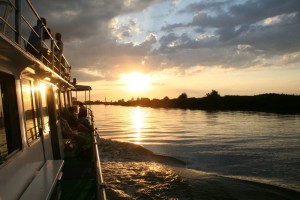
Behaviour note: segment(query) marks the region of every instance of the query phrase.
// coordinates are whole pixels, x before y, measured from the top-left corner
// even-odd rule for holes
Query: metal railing
[[[99,135],[96,130],[95,128],[93,131],[93,146],[94,160],[96,172],[97,190],[97,199],[100,200],[107,200],[106,195],[105,188],[106,190],[106,185],[104,182],[102,175],[101,165],[100,158],[100,154],[98,145],[99,143]],[[91,123],[93,126],[94,128],[94,118],[93,111],[90,109],[88,109]]]
[[[98,137],[99,137],[96,131],[94,131],[93,139],[94,157],[96,172],[97,190],[97,199],[100,200],[106,200],[106,195],[105,188],[106,190],[106,185],[103,180],[101,167],[100,156],[98,145]]]
[[[71,66],[68,62],[64,55],[58,56],[54,55],[54,49],[59,49],[49,29],[43,23],[41,26],[39,31],[36,31],[33,24],[37,23],[37,21],[41,21],[41,17],[35,9],[30,0],[0,0],[0,34],[2,34],[2,37],[6,37],[15,43],[24,50],[26,51],[26,47],[30,46],[36,53],[35,57],[40,60],[48,67],[63,78],[68,81],[70,81],[70,74]],[[41,45],[47,50],[48,54],[42,54],[40,49],[35,48],[34,44],[31,44],[28,40],[30,33],[33,33],[38,39]],[[42,33],[48,34],[50,41],[46,42]]]

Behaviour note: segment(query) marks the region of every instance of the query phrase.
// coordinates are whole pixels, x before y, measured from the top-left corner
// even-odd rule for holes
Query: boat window
[[[60,98],[61,108],[64,109],[66,108],[65,99],[65,93],[61,91],[60,92]]]
[[[26,125],[26,130],[27,140],[28,144],[30,144],[39,138],[38,135],[38,120],[37,115],[38,115],[36,107],[36,98],[34,94],[34,86],[32,81],[26,79],[22,79],[22,94],[24,106],[25,119]]]
[[[39,85],[41,97],[42,114],[43,118],[43,122],[44,128],[43,126],[44,131],[48,132],[50,131],[49,124],[49,116],[47,104],[47,91],[48,91],[47,87],[50,87],[43,83],[40,83]]]
[[[59,94],[59,90],[56,90],[54,94],[55,96],[55,102],[56,112],[59,116],[60,110],[59,107],[60,109],[59,104],[59,97],[58,99]]]
[[[66,105],[68,109],[71,105],[70,104],[71,101],[70,100],[70,94],[67,90],[65,93],[66,101]]]
[[[5,74],[0,72],[0,165],[4,162],[15,152],[21,148],[21,135],[19,125],[18,111],[15,82],[13,76]]]

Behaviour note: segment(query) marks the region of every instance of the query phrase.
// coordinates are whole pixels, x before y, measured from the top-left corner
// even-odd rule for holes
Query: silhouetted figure
[[[84,106],[82,102],[80,102],[79,105],[79,110],[78,117],[79,119],[84,118],[88,117],[87,116],[87,108]]]
[[[33,29],[30,34],[27,45],[26,46],[26,50],[33,55],[39,59],[42,54],[49,62],[50,58],[50,51],[45,47],[44,47],[42,40],[43,40],[44,41],[48,39],[50,39],[51,30],[48,28],[47,27],[47,31],[45,30],[46,26],[47,23],[45,18],[41,18],[40,21],[38,18],[37,23],[37,25],[33,27]],[[43,39],[41,40],[40,36]],[[44,30],[43,28],[44,25]],[[43,29],[43,33],[42,31]]]
[[[61,123],[62,133],[63,138],[71,139],[76,141],[78,146],[78,149],[82,149],[85,144],[86,144],[86,138],[80,135],[76,132],[72,130],[67,120],[67,114],[64,112],[62,112],[61,115],[61,120],[60,118]]]
[[[72,129],[72,130],[76,130],[82,132],[91,132],[93,130],[90,124],[85,122],[87,121],[86,120],[78,119],[77,112],[77,106],[71,106],[73,107],[69,107],[67,111],[68,111],[67,116],[67,120],[69,124]]]
[[[55,45],[54,52],[55,57],[56,55],[57,61],[57,65],[59,68],[60,64],[64,65],[65,62],[62,56],[63,52],[64,46],[62,39],[62,37],[61,33],[56,33],[55,36],[57,48]]]

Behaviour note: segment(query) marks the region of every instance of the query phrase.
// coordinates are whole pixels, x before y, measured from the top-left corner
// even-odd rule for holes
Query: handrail
[[[94,131],[93,140],[94,152],[95,166],[97,174],[96,173],[97,177],[97,199],[100,200],[106,200],[106,193],[105,188],[106,190],[106,185],[103,180],[101,167],[100,156],[99,150],[98,147],[98,136],[96,131]]]
[[[98,141],[99,135],[96,130],[95,128],[93,131],[93,145],[94,159],[96,172],[97,186],[97,199],[100,200],[108,200],[106,199],[106,195],[105,188],[106,190],[106,185],[104,182],[102,175],[101,164],[100,159],[100,155],[98,146],[99,142]],[[94,128],[94,121],[93,116],[94,118],[93,111],[90,109],[88,109],[91,123],[93,126]]]
[[[2,21],[3,29],[3,33],[0,37],[5,37],[14,42],[20,47],[24,50],[26,50],[25,46],[29,45],[33,48],[33,45],[29,43],[28,39],[24,39],[29,37],[28,33],[33,31],[42,41],[42,36],[37,33],[34,29],[32,24],[35,24],[37,20],[41,20],[40,16],[34,7],[30,0],[23,1],[19,0],[6,0],[8,5],[11,9],[10,12],[18,12],[21,14],[14,14],[13,16],[16,20],[8,20],[9,15],[4,17],[0,16],[0,24]],[[46,57],[36,58],[42,61],[44,60],[44,64],[51,68],[55,72],[67,81],[70,81],[70,71],[71,67],[64,55],[61,56],[64,61],[64,63],[58,61],[58,59],[53,53],[54,48],[60,48],[56,44],[55,40],[44,25],[42,25],[42,30],[48,33],[50,37],[49,39],[51,44],[50,47],[45,44],[45,46],[51,54],[48,60],[44,58]],[[30,10],[33,15],[35,19],[27,20],[23,14],[22,10],[24,6]],[[20,40],[16,39],[19,34]],[[20,4],[24,4],[21,6]],[[7,30],[4,29],[7,28]]]

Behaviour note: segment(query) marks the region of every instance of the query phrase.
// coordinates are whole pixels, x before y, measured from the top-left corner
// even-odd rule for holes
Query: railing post
[[[20,45],[21,45],[21,37],[22,33],[21,24],[21,19],[22,11],[21,4],[21,0],[15,0],[15,7],[16,5],[15,14],[15,27],[16,31],[15,36],[15,42]]]
[[[43,41],[44,33],[43,35],[44,29],[45,28],[41,20],[38,18],[39,23],[37,23],[38,30],[40,49],[38,49],[40,58],[40,59],[43,63],[43,53],[41,53],[41,48],[43,45]]]
[[[61,76],[62,75],[61,68],[61,63],[59,61],[59,75]]]
[[[54,39],[53,41],[51,37],[51,62],[52,70],[54,70]]]

